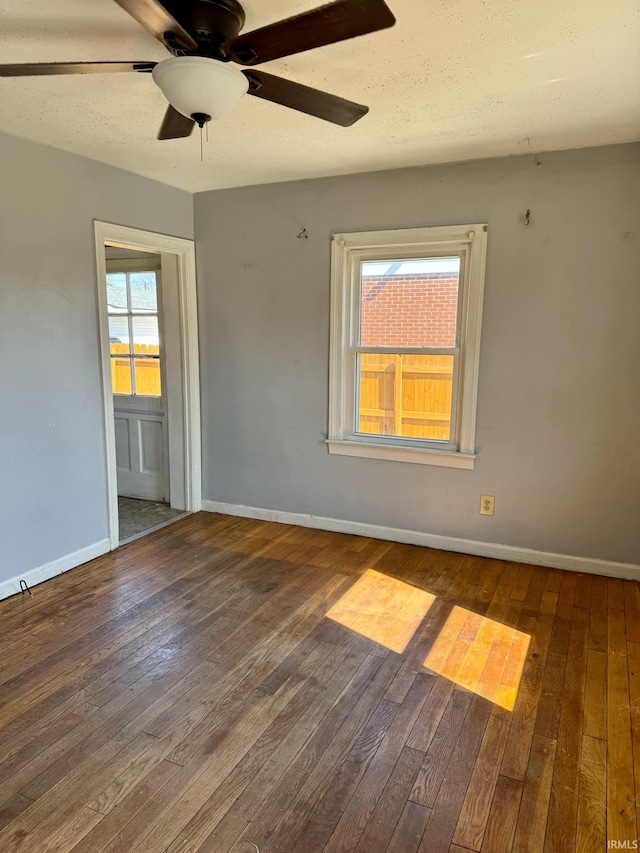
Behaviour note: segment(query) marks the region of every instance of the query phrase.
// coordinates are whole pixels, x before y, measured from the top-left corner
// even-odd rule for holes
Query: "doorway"
[[[119,539],[120,545],[184,516],[186,511],[170,506],[170,478],[163,310],[161,278],[161,255],[107,245],[105,249],[106,267],[106,283],[116,454],[118,501]]]
[[[199,397],[194,253],[193,242],[96,221],[96,255],[105,428],[106,479],[110,543],[112,549],[148,533],[200,509],[200,464]]]

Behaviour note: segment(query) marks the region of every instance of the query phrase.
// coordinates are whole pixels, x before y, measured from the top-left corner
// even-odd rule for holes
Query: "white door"
[[[115,426],[118,495],[160,501],[169,498],[167,417],[166,412],[166,387],[162,339],[162,303],[160,291],[160,257],[107,262],[107,300],[109,315],[110,354]]]

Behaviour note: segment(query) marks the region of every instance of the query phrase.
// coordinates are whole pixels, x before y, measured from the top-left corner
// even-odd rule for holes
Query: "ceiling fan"
[[[157,138],[162,139],[189,137],[196,123],[201,129],[205,123],[226,113],[246,93],[343,126],[350,126],[368,112],[367,107],[253,68],[255,65],[390,27],[396,22],[384,0],[340,0],[244,34],[245,12],[237,0],[141,0],[115,0],[118,4],[165,46],[173,56],[161,62],[85,62],[0,65],[0,77],[40,75],[133,72],[150,73],[170,103]],[[246,66],[251,70],[241,71],[230,63]]]

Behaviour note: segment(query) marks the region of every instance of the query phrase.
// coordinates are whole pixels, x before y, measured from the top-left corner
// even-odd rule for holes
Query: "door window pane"
[[[109,313],[122,313],[126,314],[128,309],[127,296],[126,273],[110,273],[106,275],[107,287],[107,301]]]
[[[445,441],[451,440],[451,420],[454,355],[420,355],[368,353],[358,355],[357,371],[358,395],[357,431],[361,433]]]
[[[161,383],[160,362],[158,358],[134,358],[135,381],[136,395],[161,397]]]
[[[111,356],[112,394],[119,394],[132,395],[132,390],[131,358],[126,357],[115,357]]]
[[[456,347],[460,257],[415,259],[378,262],[365,262],[361,263],[360,314],[360,345],[369,347]]]
[[[133,313],[147,313],[145,312],[158,313],[157,298],[156,273],[152,271],[148,272],[138,272],[129,274],[130,284],[131,309]]]
[[[112,316],[108,317],[110,347],[111,353],[127,353],[130,351],[129,346],[129,331],[128,318],[125,314],[124,316]]]
[[[134,348],[134,353],[147,354],[159,354],[159,329],[157,316],[144,316],[134,315],[132,318],[132,324]]]

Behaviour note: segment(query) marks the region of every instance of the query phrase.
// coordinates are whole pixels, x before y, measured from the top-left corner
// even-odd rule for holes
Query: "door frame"
[[[103,403],[105,462],[105,477],[107,504],[108,534],[111,551],[119,546],[117,478],[114,409],[111,382],[111,361],[109,345],[105,244],[109,243],[121,248],[153,253],[174,255],[177,259],[181,366],[181,377],[184,449],[184,479],[185,511],[196,512],[201,509],[202,496],[201,473],[201,427],[195,249],[194,241],[106,222],[94,220],[94,229],[96,260],[96,281],[100,352],[100,367]],[[166,402],[171,407],[171,399]]]

